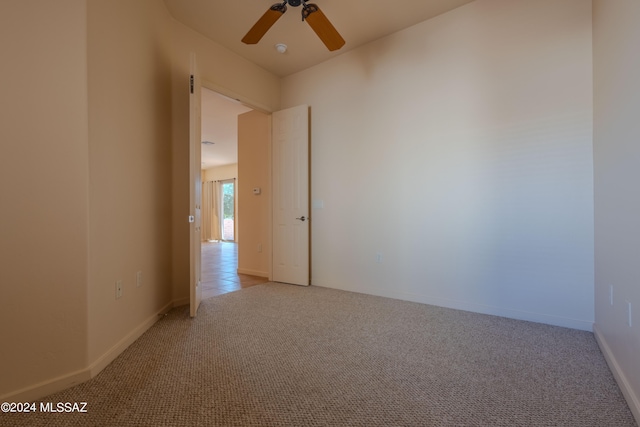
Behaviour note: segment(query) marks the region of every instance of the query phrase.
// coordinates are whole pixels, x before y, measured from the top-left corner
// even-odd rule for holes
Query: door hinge
[[[193,94],[194,92],[194,75],[190,75],[190,93]]]

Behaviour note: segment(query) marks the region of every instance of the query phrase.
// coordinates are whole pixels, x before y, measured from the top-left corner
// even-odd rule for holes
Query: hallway
[[[267,278],[241,274],[237,274],[237,244],[230,242],[202,242],[202,276],[201,280],[202,290],[202,299],[204,299],[245,288],[259,284],[268,282]]]

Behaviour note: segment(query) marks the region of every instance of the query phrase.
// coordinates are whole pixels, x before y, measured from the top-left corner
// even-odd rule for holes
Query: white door
[[[189,181],[190,195],[190,316],[195,318],[201,299],[201,288],[200,284],[201,274],[201,206],[202,191],[201,176],[201,89],[200,78],[198,73],[195,54],[191,53],[190,70],[189,93],[190,102],[189,115],[189,129],[190,175]]]
[[[272,281],[308,286],[310,281],[309,266],[310,223],[309,214],[309,107],[304,105],[272,113],[272,145],[273,155],[272,160],[273,182],[273,250]]]

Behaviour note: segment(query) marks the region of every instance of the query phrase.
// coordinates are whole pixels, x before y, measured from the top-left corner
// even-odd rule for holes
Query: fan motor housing
[[[273,4],[262,16],[242,39],[243,43],[251,45],[258,43],[265,34],[286,11],[288,5],[295,7],[302,5],[302,20],[307,22],[316,34],[330,51],[334,51],[340,49],[346,42],[316,4],[306,2],[310,0],[282,0],[282,3]]]

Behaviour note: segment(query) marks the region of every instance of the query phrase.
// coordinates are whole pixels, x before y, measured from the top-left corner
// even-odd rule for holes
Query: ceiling
[[[301,20],[301,7],[289,6],[287,11],[256,45],[246,45],[240,40],[270,6],[280,0],[163,0],[171,15],[178,21],[279,77],[287,76],[315,65],[355,48],[466,4],[475,0],[406,0],[399,2],[384,0],[310,0],[318,5],[347,42],[339,51],[330,52],[306,23]],[[210,90],[202,89],[202,140],[214,142],[213,146],[202,144],[202,168],[206,169],[227,164],[237,163],[237,116],[250,110],[238,102]],[[284,43],[289,47],[285,54],[279,54],[275,48],[276,43]]]
[[[318,5],[346,41],[345,47],[330,53],[306,22],[302,22],[301,13],[302,7],[288,7],[287,11],[256,45],[246,45],[240,41],[253,25],[277,0],[163,0],[169,11],[175,19],[221,45],[278,76],[283,77],[310,67],[340,54],[468,3],[474,0],[404,0],[400,2],[385,0],[310,0]],[[276,43],[285,43],[288,47],[287,53],[281,54],[274,49]]]

